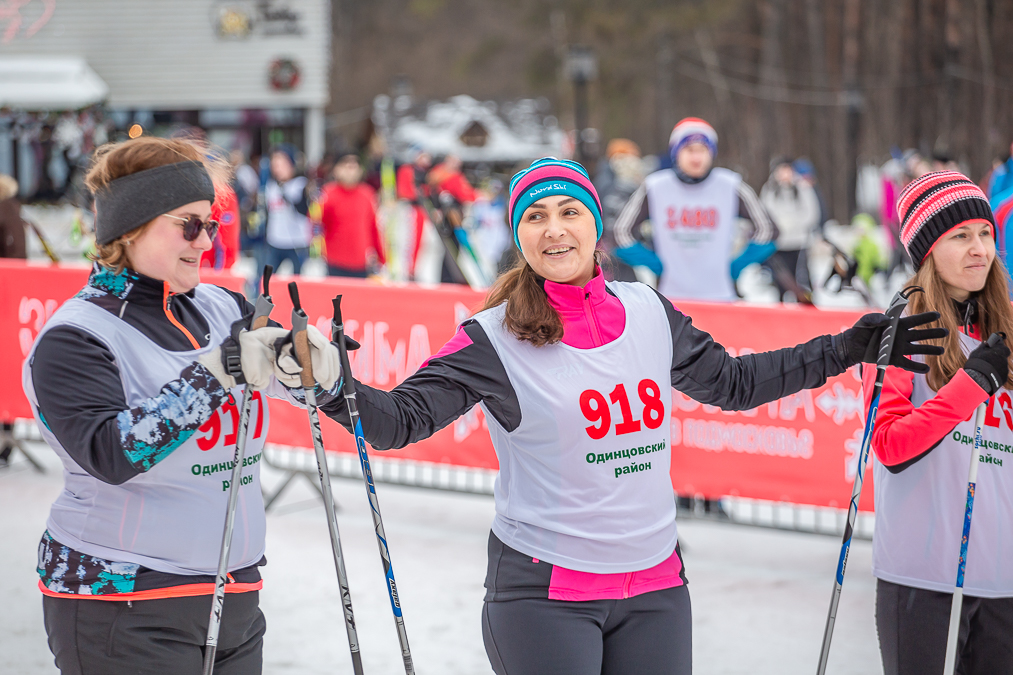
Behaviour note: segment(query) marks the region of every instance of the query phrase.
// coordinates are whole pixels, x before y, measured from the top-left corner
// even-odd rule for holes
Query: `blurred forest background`
[[[702,116],[716,127],[720,136],[718,163],[741,171],[753,186],[763,184],[773,155],[809,156],[819,172],[832,215],[845,222],[854,210],[856,165],[863,162],[882,163],[893,150],[916,148],[926,155],[939,152],[959,161],[977,181],[999,157],[1008,156],[1013,123],[1013,0],[370,0],[333,0],[332,114],[363,108],[392,85],[409,88],[415,100],[442,99],[463,92],[483,101],[538,96],[548,97],[564,129],[574,128],[573,88],[563,68],[569,45],[588,45],[598,58],[598,75],[589,88],[590,125],[600,131],[603,144],[613,137],[631,138],[647,152],[665,154],[671,126],[685,116]]]

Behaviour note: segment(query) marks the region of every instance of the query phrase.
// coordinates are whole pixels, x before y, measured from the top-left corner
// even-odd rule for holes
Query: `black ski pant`
[[[915,588],[877,580],[876,621],[885,675],[920,675],[943,672],[952,598],[952,594]],[[1013,672],[1013,598],[985,599],[965,595],[963,599],[957,653],[956,675],[990,675]]]
[[[678,587],[638,595],[627,599],[574,602],[537,598],[486,602],[483,609],[482,622],[485,647],[496,675],[627,675],[641,673],[655,675],[690,675],[692,671],[692,633],[690,596],[686,584]]]
[[[62,675],[193,675],[201,673],[212,596],[202,596],[136,601],[131,602],[43,597],[44,616],[49,645]],[[214,669],[215,675],[259,675],[262,670],[262,649],[266,623],[259,606],[259,592],[229,593],[225,598]]]

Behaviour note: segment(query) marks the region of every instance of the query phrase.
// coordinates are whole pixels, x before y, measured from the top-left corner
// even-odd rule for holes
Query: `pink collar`
[[[598,347],[613,341],[621,335],[625,327],[625,310],[621,302],[607,291],[604,276],[597,267],[595,276],[584,286],[562,284],[546,280],[543,285],[550,304],[559,314],[563,322],[564,330],[563,343],[575,348],[586,349]]]

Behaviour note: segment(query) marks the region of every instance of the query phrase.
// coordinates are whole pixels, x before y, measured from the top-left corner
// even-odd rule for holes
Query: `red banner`
[[[857,461],[864,414],[860,383],[854,369],[815,390],[801,392],[750,411],[727,412],[698,403],[673,390],[672,435],[672,478],[677,493],[713,497],[728,495],[822,506],[847,506]],[[332,298],[340,292],[347,333],[363,346],[350,355],[353,372],[362,383],[389,390],[405,379],[452,337],[458,324],[481,306],[482,294],[457,286],[393,285],[346,279],[298,279],[302,305],[319,329],[329,335]],[[86,282],[86,266],[52,266],[0,260],[0,354],[0,419],[30,418],[32,414],[21,388],[21,366],[40,328],[65,299],[72,296]],[[860,313],[811,309],[797,306],[755,306],[680,302],[676,305],[735,356],[793,345],[821,334],[838,332],[854,323]],[[496,469],[498,464],[478,406],[433,437],[390,454],[397,457],[469,467]],[[282,401],[272,400],[269,443],[312,448],[305,412]],[[329,450],[354,453],[352,437],[332,421],[324,419],[324,434]],[[289,326],[291,307],[285,285],[289,279],[277,276],[271,284],[276,307],[273,318]],[[233,275],[204,272],[204,281],[239,290],[245,281]],[[865,486],[862,510],[872,510],[872,488]]]

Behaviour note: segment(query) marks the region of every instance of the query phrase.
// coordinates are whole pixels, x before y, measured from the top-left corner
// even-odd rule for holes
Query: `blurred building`
[[[560,129],[556,117],[551,114],[550,105],[547,99],[525,99],[502,103],[479,101],[467,95],[458,95],[447,100],[415,103],[406,95],[393,97],[382,95],[374,100],[373,119],[381,133],[385,133],[396,156],[403,161],[408,158],[410,148],[422,149],[435,156],[455,155],[467,164],[511,165],[545,156],[561,156],[567,153],[565,133]]]
[[[330,2],[321,0],[23,0],[9,3],[0,14],[0,107],[22,113],[73,111],[94,103],[105,104],[101,115],[110,128],[159,134],[170,133],[175,126],[196,125],[208,130],[209,140],[227,149],[240,149],[253,156],[283,140],[303,148],[310,163],[317,161],[324,152],[324,109],[329,100],[328,75],[330,56]],[[19,152],[0,149],[0,165],[6,154]],[[0,128],[0,147],[6,133]]]

